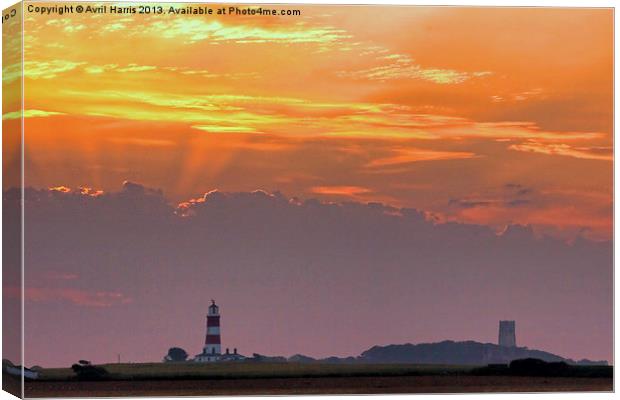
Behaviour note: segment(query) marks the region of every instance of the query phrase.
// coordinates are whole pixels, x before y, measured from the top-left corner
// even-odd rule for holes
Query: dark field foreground
[[[206,380],[202,379],[184,380],[96,381],[92,382],[68,381],[49,381],[27,382],[25,388],[27,397],[55,397],[134,396],[196,396],[219,395],[262,395],[312,394],[444,393],[483,392],[534,392],[557,391],[612,391],[612,378],[525,377],[505,376],[469,376],[449,375],[447,376],[382,376],[291,378],[265,378]]]
[[[107,364],[96,367],[105,370],[105,375],[94,378],[78,377],[71,368],[48,368],[41,371],[39,380],[25,382],[26,397],[94,397],[117,396],[178,396],[324,394],[430,393],[497,392],[590,391],[612,391],[613,367],[572,367],[561,376],[506,376],[507,369],[480,368],[475,366],[400,364],[355,364],[281,363],[204,363],[183,362],[177,363]]]

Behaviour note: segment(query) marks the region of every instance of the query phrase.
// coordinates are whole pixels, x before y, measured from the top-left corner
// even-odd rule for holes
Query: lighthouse
[[[242,361],[246,359],[246,357],[238,353],[236,347],[231,354],[230,348],[226,348],[226,352],[223,354],[221,350],[220,321],[220,316],[219,309],[214,300],[211,300],[211,304],[208,308],[205,340],[202,353],[199,354],[194,357],[193,361],[198,362],[221,362]]]
[[[208,308],[206,327],[205,343],[203,348],[203,352],[195,357],[195,361],[202,362],[210,362],[219,361],[221,354],[220,318],[219,309],[214,300],[211,300],[212,304]]]
[[[206,333],[204,350],[203,352],[208,355],[212,355],[219,358],[221,351],[220,320],[219,308],[212,299],[212,304],[208,307],[207,322]]]

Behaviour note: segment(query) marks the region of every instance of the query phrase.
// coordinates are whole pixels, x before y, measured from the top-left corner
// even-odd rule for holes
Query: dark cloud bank
[[[552,238],[536,238],[528,227],[511,226],[499,237],[487,227],[454,223],[433,224],[420,211],[357,203],[326,204],[315,200],[292,200],[280,194],[212,192],[179,208],[169,205],[162,192],[127,182],[119,192],[92,196],[75,192],[26,189],[26,287],[34,288],[26,305],[26,364],[64,365],[82,356],[109,362],[118,352],[135,361],[155,360],[171,345],[180,345],[195,355],[203,344],[205,306],[214,297],[223,309],[223,338],[225,345],[263,354],[355,355],[374,345],[439,341],[445,339],[495,341],[498,319],[516,319],[518,344],[576,358],[612,359],[612,243],[579,239],[571,245]],[[17,192],[5,192],[5,213],[17,205]]]

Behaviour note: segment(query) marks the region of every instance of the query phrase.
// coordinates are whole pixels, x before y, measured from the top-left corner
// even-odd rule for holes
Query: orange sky
[[[499,231],[508,223],[533,224],[538,231],[571,238],[580,232],[592,238],[611,238],[612,194],[613,18],[612,9],[547,9],[336,6],[293,6],[302,16],[168,16],[166,6],[164,15],[41,15],[25,13],[26,183],[34,187],[85,186],[104,191],[117,190],[125,179],[162,189],[171,201],[182,202],[213,189],[240,191],[262,189],[305,198],[385,202],[397,206],[417,207],[440,219],[489,224]],[[18,83],[19,65],[4,65],[4,85]],[[14,113],[4,113],[5,124],[17,123]]]

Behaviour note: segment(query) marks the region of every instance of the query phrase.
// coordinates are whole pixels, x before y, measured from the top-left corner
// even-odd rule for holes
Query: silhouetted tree
[[[546,362],[542,360],[534,358],[528,358],[524,359],[520,359],[514,360],[510,363],[509,368],[510,372],[515,375],[538,376],[560,376],[566,374],[570,368],[568,364],[564,362]]]
[[[102,367],[93,365],[89,363],[81,363],[71,365],[72,370],[76,373],[78,380],[102,380],[108,378],[108,371]],[[79,361],[84,361],[83,359]]]
[[[164,357],[164,362],[175,362],[186,361],[186,360],[188,356],[187,352],[183,349],[178,347],[173,347],[168,350],[168,354]]]

